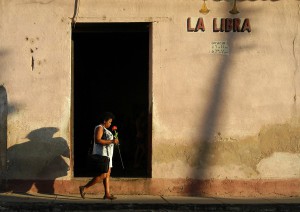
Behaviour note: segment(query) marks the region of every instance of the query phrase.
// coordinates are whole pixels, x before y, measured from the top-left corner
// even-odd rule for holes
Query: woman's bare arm
[[[95,142],[98,143],[99,143],[103,145],[108,145],[116,142],[114,141],[116,140],[107,140],[101,139],[103,135],[103,127],[99,127],[101,126],[97,127],[96,131],[96,135]]]

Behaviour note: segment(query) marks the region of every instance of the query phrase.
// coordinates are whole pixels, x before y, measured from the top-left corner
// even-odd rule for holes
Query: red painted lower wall
[[[268,197],[285,196],[289,197],[294,196],[300,196],[300,179],[282,180],[202,180],[180,179],[111,179],[110,183],[111,193],[115,194],[124,195],[128,194],[135,195],[145,194],[148,195],[172,195],[176,196],[180,195],[187,196],[193,196],[236,197]],[[78,187],[85,184],[89,179],[76,178],[71,180],[40,181],[28,180],[14,180],[2,181],[1,191],[22,192],[34,192],[43,193],[66,194],[78,194],[79,190]],[[86,193],[103,194],[104,189],[102,183],[100,183],[88,189]]]

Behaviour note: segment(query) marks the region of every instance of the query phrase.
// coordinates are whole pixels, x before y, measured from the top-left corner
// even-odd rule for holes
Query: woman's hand
[[[119,140],[117,139],[113,139],[113,143],[115,144],[119,144]]]

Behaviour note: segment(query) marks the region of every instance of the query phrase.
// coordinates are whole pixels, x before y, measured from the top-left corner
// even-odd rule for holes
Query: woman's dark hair
[[[103,112],[102,120],[104,121],[108,121],[110,119],[115,119],[115,117],[113,113],[109,112],[105,112],[104,114]]]

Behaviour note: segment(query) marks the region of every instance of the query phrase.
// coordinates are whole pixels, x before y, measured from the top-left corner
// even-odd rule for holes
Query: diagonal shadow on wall
[[[231,62],[233,58],[234,54],[239,53],[234,49],[230,49],[229,55],[224,55],[222,60],[219,62],[214,82],[211,86],[212,86],[212,90],[211,97],[207,101],[209,102],[206,109],[204,119],[203,117],[201,126],[205,126],[199,131],[201,136],[198,143],[195,148],[197,148],[197,156],[194,162],[198,167],[193,169],[189,176],[193,179],[201,180],[201,183],[193,182],[189,184],[187,188],[187,192],[191,195],[204,194],[203,192],[204,187],[207,187],[205,180],[207,179],[207,172],[210,165],[211,156],[213,152],[214,144],[213,140],[216,133],[217,127],[221,113],[221,109],[223,105],[224,97],[226,90],[226,83],[230,82],[230,69],[233,68]],[[219,40],[227,41],[229,48],[236,42],[238,42],[243,36],[247,36],[249,32],[240,32],[236,33],[232,32],[215,32],[218,33],[224,33],[224,36]],[[247,17],[247,14],[252,14],[258,11],[247,11],[239,5],[239,7],[243,12],[243,17]],[[235,16],[232,16],[226,11],[225,17],[235,18]],[[253,46],[247,46],[248,49],[253,48]]]

